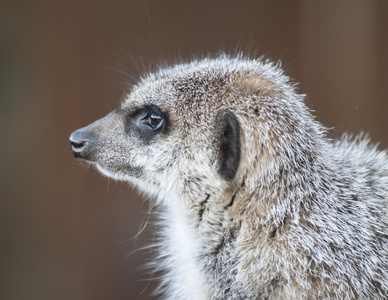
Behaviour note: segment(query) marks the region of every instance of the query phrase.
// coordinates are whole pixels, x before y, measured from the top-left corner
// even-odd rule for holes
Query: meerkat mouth
[[[125,176],[113,171],[108,168],[104,166],[99,163],[93,163],[99,172],[105,176],[113,179],[116,180],[122,181],[125,180]]]
[[[120,170],[108,167],[96,162],[91,162],[97,169],[103,175],[118,181],[122,181],[133,182],[135,180],[140,178],[142,173],[143,173],[141,168],[135,167],[129,167],[124,170]]]

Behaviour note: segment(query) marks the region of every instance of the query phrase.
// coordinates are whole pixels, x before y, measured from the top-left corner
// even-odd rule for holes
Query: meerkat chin
[[[156,265],[165,271],[158,292],[167,299],[388,299],[388,151],[380,151],[361,136],[352,139],[346,135],[335,141],[326,138],[326,128],[316,121],[304,103],[304,98],[279,67],[269,61],[222,55],[216,58],[203,59],[162,69],[141,79],[117,109],[102,119],[74,132],[70,138],[74,157],[91,162],[106,176],[131,182],[145,192],[153,195],[162,210],[160,239]]]

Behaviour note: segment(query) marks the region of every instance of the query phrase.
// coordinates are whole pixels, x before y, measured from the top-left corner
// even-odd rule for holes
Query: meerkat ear
[[[235,117],[229,112],[223,112],[219,119],[218,118],[221,129],[220,131],[219,148],[219,168],[218,173],[225,179],[229,181],[234,179],[236,173],[239,165],[241,148],[240,141],[240,132],[239,125]]]

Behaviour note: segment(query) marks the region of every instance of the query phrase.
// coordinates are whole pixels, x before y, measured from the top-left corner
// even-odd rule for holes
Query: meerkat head
[[[74,157],[93,163],[102,174],[115,179],[127,181],[163,201],[182,201],[191,204],[204,199],[205,195],[222,194],[234,188],[242,179],[247,169],[252,169],[253,160],[262,152],[277,154],[278,150],[276,145],[290,127],[282,127],[281,123],[293,124],[298,120],[285,120],[289,115],[280,113],[292,106],[298,107],[300,101],[289,101],[293,96],[296,100],[292,86],[288,84],[288,78],[273,64],[253,60],[223,56],[215,59],[206,59],[161,70],[141,80],[125,98],[118,108],[103,118],[73,133],[70,138]],[[270,119],[271,114],[277,115]]]

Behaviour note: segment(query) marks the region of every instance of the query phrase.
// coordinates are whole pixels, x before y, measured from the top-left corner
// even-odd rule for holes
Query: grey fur
[[[159,291],[164,299],[388,299],[388,151],[380,151],[361,136],[353,139],[345,135],[338,141],[328,140],[325,128],[314,119],[294,85],[278,66],[266,61],[223,55],[214,59],[205,59],[164,69],[142,79],[114,112],[72,136],[72,142],[76,147],[83,136],[93,132],[93,138],[85,139],[89,148],[76,156],[94,163],[101,172],[116,179],[128,181],[154,197],[162,212],[160,220],[161,235],[158,245],[159,253],[154,266],[164,272]],[[238,122],[240,143],[231,153],[240,152],[237,171],[224,176],[220,173],[220,137],[222,132],[220,116],[226,112]],[[166,115],[166,127],[159,133],[149,138],[137,133],[137,112],[148,105],[158,106]]]

